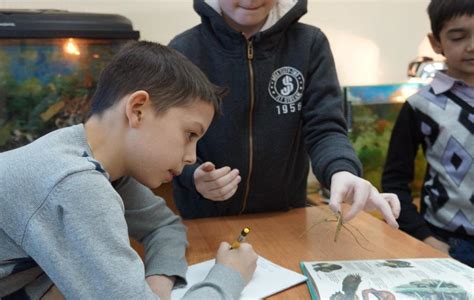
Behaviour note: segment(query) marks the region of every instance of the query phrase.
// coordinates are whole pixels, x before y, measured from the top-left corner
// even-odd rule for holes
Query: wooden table
[[[221,241],[227,241],[231,243],[238,235],[243,227],[249,226],[252,230],[246,241],[252,244],[258,254],[284,267],[301,273],[299,266],[300,261],[321,260],[416,258],[431,257],[447,257],[447,255],[434,249],[398,230],[393,229],[382,221],[366,213],[360,213],[355,219],[350,222],[348,227],[367,250],[361,247],[349,231],[343,228],[339,234],[338,241],[334,242],[336,223],[324,221],[335,218],[326,204],[312,207],[296,209],[286,212],[255,214],[227,217],[187,220],[183,222],[188,228],[188,237],[190,245],[187,251],[188,263],[192,264],[213,258]],[[306,284],[302,284],[284,291],[271,297],[271,299],[311,299]],[[315,223],[319,223],[306,233],[304,232]]]

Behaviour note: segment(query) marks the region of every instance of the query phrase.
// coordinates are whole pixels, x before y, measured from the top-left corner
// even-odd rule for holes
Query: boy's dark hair
[[[183,106],[198,98],[213,105],[215,110],[215,117],[220,113],[221,100],[224,94],[224,89],[213,85],[199,68],[178,52],[168,47],[156,43],[144,41],[132,41],[123,46],[101,73],[96,90],[91,100],[91,110],[90,115],[100,115],[106,110],[125,96],[139,90],[143,90],[149,93],[153,105],[157,113],[161,113],[174,106]]]
[[[431,0],[427,10],[430,18],[432,32],[434,36],[437,40],[440,40],[440,33],[443,28],[445,23],[456,17],[463,16],[470,16],[474,15],[474,0]]]

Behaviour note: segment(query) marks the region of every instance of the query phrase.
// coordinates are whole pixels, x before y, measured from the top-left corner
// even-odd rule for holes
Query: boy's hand
[[[171,299],[171,291],[174,285],[176,279],[174,276],[168,277],[170,276],[157,275],[147,276],[146,280],[148,284],[154,293],[159,296],[159,298],[163,300],[167,300]]]
[[[232,169],[226,166],[216,170],[214,164],[210,162],[205,162],[196,169],[194,173],[194,180],[197,191],[205,198],[216,201],[223,201],[228,199],[234,195],[241,180],[238,169]]]
[[[400,211],[400,203],[398,198],[395,194],[387,193],[379,193],[375,187],[373,187],[371,183],[346,171],[342,171],[333,174],[331,178],[331,185],[330,208],[335,212],[339,212],[341,209],[341,203],[346,202],[352,204],[350,211],[344,215],[344,222],[348,221],[356,216],[356,214],[362,210],[371,211],[378,209],[382,214],[387,223],[394,228],[398,228],[398,224],[395,218],[398,218]]]
[[[248,283],[252,277],[256,269],[256,262],[258,257],[250,244],[246,243],[241,243],[239,248],[230,250],[231,246],[228,242],[222,242],[218,250],[216,258],[216,263],[224,265],[237,271],[242,276],[246,283]]]
[[[438,250],[439,250],[447,254],[449,253],[449,250],[450,246],[446,243],[432,236],[430,236],[423,240],[426,244],[427,244]]]

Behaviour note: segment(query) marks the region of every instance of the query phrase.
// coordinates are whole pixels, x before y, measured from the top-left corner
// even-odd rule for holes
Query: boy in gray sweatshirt
[[[185,257],[186,237],[185,228],[178,217],[168,209],[163,199],[157,197],[149,190],[171,180],[182,172],[183,167],[196,161],[196,143],[203,136],[220,107],[221,91],[211,84],[200,70],[172,49],[151,42],[134,42],[125,46],[103,71],[91,103],[91,116],[85,123],[54,131],[23,147],[0,154],[0,299],[39,299],[55,295],[72,299],[169,299],[173,286],[185,283],[186,264]],[[255,270],[257,256],[249,244],[244,244],[238,249],[230,251],[230,246],[224,241],[218,251],[216,264],[203,282],[191,288],[184,298],[236,298]],[[146,250],[144,263],[130,245],[129,235],[143,243]]]

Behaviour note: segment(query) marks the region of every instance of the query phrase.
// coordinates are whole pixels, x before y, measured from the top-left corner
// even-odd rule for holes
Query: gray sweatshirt
[[[183,284],[187,266],[185,258],[186,230],[179,217],[172,213],[163,199],[157,197],[147,188],[131,178],[124,178],[112,183],[99,162],[94,159],[86,139],[84,126],[82,124],[54,131],[26,146],[0,154],[0,299],[15,296],[39,299],[54,283],[67,299],[153,299],[157,297],[151,290],[145,280],[145,276],[156,275],[177,276],[177,285]],[[224,266],[216,265],[210,272],[206,280],[190,289],[184,298],[237,298],[244,286],[243,280],[238,273]],[[146,251],[144,263],[130,245],[129,235],[143,243]]]

